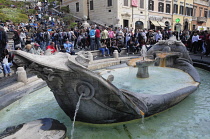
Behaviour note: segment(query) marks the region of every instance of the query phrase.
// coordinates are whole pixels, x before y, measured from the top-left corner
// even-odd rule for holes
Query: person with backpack
[[[90,48],[92,52],[95,48],[95,35],[96,31],[94,26],[91,26],[91,29],[89,33],[90,39]]]
[[[50,34],[46,29],[42,30],[44,31],[43,34],[43,50],[45,51],[47,46],[49,45],[50,38]]]
[[[68,38],[69,42],[71,42],[73,46],[72,48],[74,51],[74,45],[76,37],[74,33],[74,29],[72,27],[67,34],[68,34]]]
[[[57,30],[53,33],[52,37],[53,39],[52,40],[55,44],[56,47],[59,43],[59,30]]]

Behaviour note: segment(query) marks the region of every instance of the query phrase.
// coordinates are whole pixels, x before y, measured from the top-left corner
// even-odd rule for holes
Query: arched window
[[[189,24],[187,21],[185,21],[184,26],[184,30],[188,30]]]
[[[137,21],[135,24],[135,29],[143,29],[144,27],[144,23],[141,21]]]

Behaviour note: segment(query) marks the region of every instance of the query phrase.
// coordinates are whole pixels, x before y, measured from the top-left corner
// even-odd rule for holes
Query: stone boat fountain
[[[183,88],[178,88],[174,91],[161,94],[141,94],[127,90],[118,88],[109,80],[107,80],[100,75],[88,69],[88,64],[89,60],[82,56],[73,56],[63,53],[59,53],[55,55],[43,56],[34,55],[18,50],[14,52],[15,54],[14,62],[20,66],[24,66],[39,77],[46,81],[47,84],[53,93],[59,105],[68,116],[73,120],[76,106],[81,97],[79,109],[77,113],[76,121],[99,124],[122,122],[149,116],[165,110],[177,104],[198,88],[200,81],[199,75],[194,67],[187,51],[185,47],[182,43],[171,38],[170,40],[165,41],[161,41],[152,47],[147,53],[147,57],[154,60],[156,66],[161,66],[161,61],[165,61],[165,66],[170,68],[179,69],[188,74],[192,77],[191,83]],[[159,56],[161,52],[170,53],[169,55],[163,57]]]

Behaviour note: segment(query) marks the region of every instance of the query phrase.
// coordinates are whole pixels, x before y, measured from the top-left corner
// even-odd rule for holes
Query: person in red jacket
[[[52,55],[53,54],[56,52],[57,52],[57,50],[54,42],[51,42],[49,46],[47,46],[46,51],[50,51]]]
[[[100,34],[101,32],[98,26],[97,25],[95,35],[96,49],[97,50],[101,47],[100,38],[101,37]]]

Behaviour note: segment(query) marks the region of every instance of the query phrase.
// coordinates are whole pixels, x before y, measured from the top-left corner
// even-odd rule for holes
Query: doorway
[[[184,30],[188,30],[189,28],[188,29],[189,24],[186,20],[185,22],[184,26]]]
[[[142,21],[139,21],[135,22],[135,29],[144,29],[144,23]]]
[[[124,18],[123,23],[123,27],[127,27],[128,29],[129,25],[129,20],[125,20]]]

